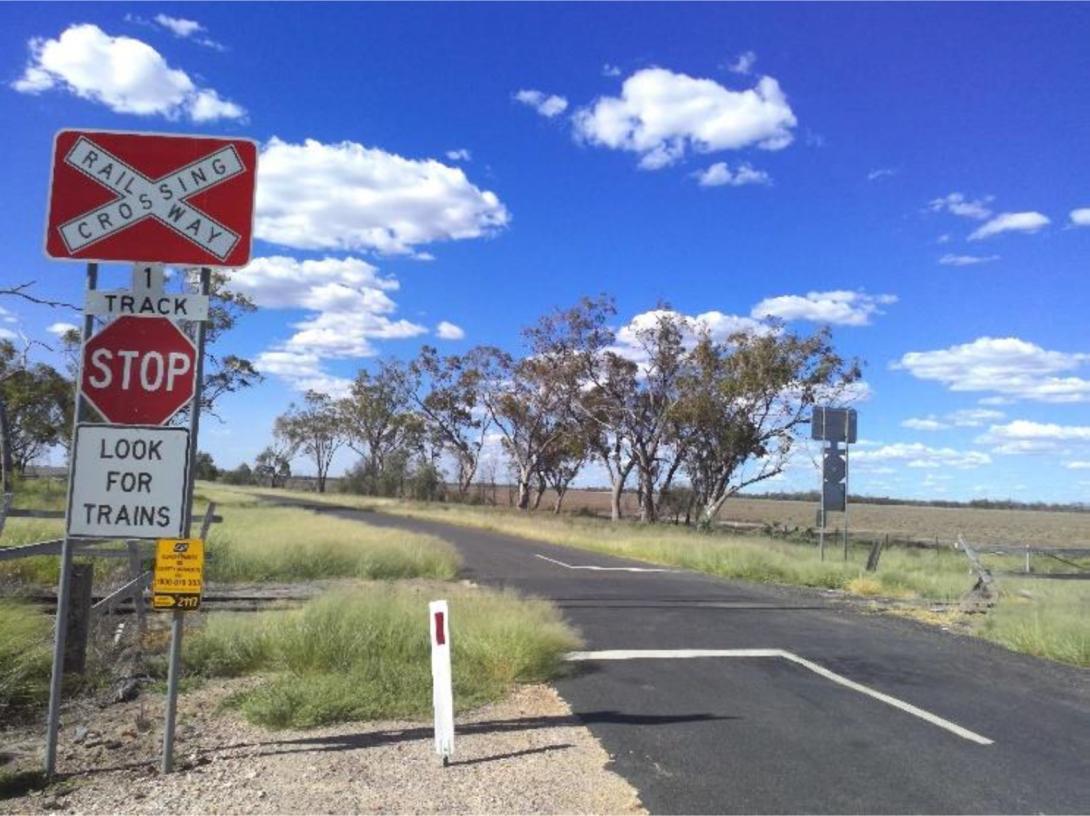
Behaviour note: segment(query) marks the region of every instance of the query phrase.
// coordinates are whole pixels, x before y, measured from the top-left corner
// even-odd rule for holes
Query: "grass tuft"
[[[260,673],[266,677],[257,687],[234,696],[233,702],[250,721],[273,727],[311,727],[340,721],[421,717],[431,708],[430,652],[426,594],[419,589],[394,585],[370,585],[356,592],[333,592],[314,600],[299,610],[211,616],[205,629],[187,641],[185,663],[189,670],[213,677]],[[446,595],[451,603],[454,689],[457,708],[467,709],[498,699],[515,683],[542,681],[559,673],[564,653],[578,646],[578,640],[549,603],[523,599],[514,594],[445,586],[430,593]]]
[[[39,705],[47,698],[51,667],[51,618],[32,606],[7,600],[0,600],[0,715],[7,711],[17,712]]]

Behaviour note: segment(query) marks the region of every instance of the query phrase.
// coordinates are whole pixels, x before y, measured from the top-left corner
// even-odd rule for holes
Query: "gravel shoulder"
[[[346,724],[303,731],[272,731],[247,723],[233,711],[218,710],[224,699],[253,680],[208,683],[180,697],[176,757],[177,772],[165,777],[156,771],[161,737],[162,694],[145,693],[138,700],[101,709],[66,712],[60,743],[60,766],[65,778],[48,789],[0,802],[0,813],[421,813],[645,813],[634,788],[606,767],[611,758],[550,685],[522,686],[504,700],[458,718],[455,757],[445,769],[434,753],[431,723],[394,721]],[[28,765],[41,746],[41,729],[0,732],[8,751],[24,755],[19,765]]]

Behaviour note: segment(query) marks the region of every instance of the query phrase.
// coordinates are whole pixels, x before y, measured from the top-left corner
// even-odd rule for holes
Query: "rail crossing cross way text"
[[[253,195],[256,172],[256,145],[249,140],[128,133],[61,131],[56,140],[45,251],[51,257],[240,267],[249,261],[253,219]]]

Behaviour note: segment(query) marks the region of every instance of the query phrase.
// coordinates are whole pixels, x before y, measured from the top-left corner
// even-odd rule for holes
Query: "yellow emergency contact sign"
[[[159,539],[157,543],[153,587],[153,608],[160,610],[194,610],[199,608],[203,586],[204,542],[200,539]]]

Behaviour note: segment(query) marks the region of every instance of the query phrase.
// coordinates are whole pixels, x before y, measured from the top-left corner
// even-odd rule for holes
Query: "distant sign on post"
[[[855,409],[845,408],[835,408],[816,406],[812,409],[811,422],[811,438],[817,440],[852,443],[856,443],[857,427],[857,413]]]
[[[250,259],[258,146],[251,140],[141,133],[63,130],[55,138],[45,247],[47,256],[59,259],[148,262],[235,267],[245,265]]]
[[[186,428],[81,424],[76,429],[72,450],[72,466],[67,517],[67,534],[74,537],[154,539],[182,536],[187,484],[189,432]]]
[[[80,387],[83,395],[110,423],[154,425],[163,424],[194,397],[196,382],[196,349],[192,341],[169,319],[158,317],[121,316],[112,322],[87,342],[83,349]]]
[[[154,609],[191,611],[199,608],[203,589],[204,543],[202,539],[161,539],[157,542],[152,603]]]

